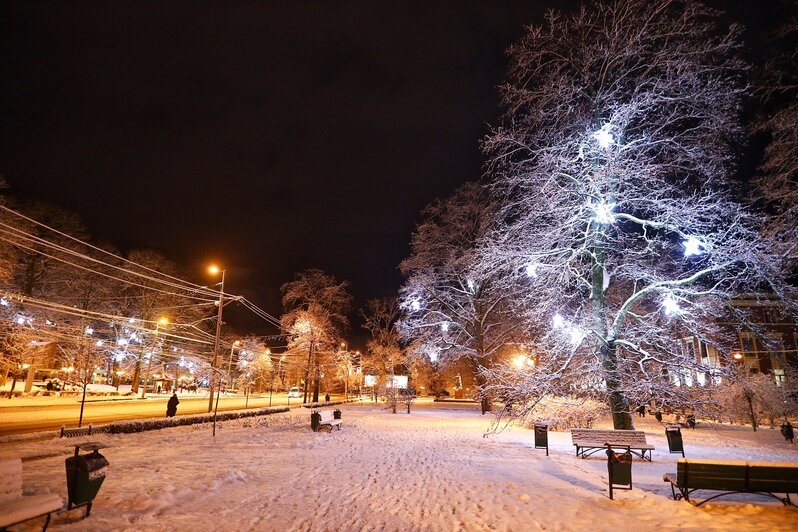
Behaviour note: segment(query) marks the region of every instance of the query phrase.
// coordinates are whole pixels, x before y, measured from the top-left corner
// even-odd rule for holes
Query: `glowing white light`
[[[662,306],[667,316],[668,315],[672,315],[677,314],[681,312],[681,310],[676,300],[671,297],[672,296],[668,296],[662,301]]]
[[[475,288],[475,284],[473,280],[469,279],[468,281],[467,279],[467,285],[469,289],[469,290],[473,292]]]
[[[0,298],[0,305],[5,306],[9,306],[9,304],[8,300],[4,298]]]
[[[533,262],[531,262],[526,265],[526,276],[534,278],[538,276],[537,270],[538,268],[538,264]]]
[[[22,317],[18,317],[16,321],[19,325],[24,325],[25,321],[26,320]]]
[[[573,346],[578,346],[582,342],[585,337],[585,333],[579,329],[575,327],[573,327],[570,332],[570,341]]]
[[[441,329],[443,332],[447,332],[449,328],[449,323],[447,322],[443,322],[441,325]]]
[[[553,326],[556,328],[562,328],[565,324],[565,320],[559,313],[554,315],[553,320]]]
[[[688,240],[681,242],[684,247],[684,256],[689,257],[693,255],[700,255],[703,251],[702,249],[703,245],[701,241],[694,237],[689,237]]]
[[[526,365],[531,366],[535,364],[532,359],[526,355],[520,354],[513,359],[513,363],[516,367],[520,369]]]
[[[614,223],[615,219],[614,215],[613,210],[617,204],[610,204],[602,202],[593,207],[595,214],[594,218],[598,223],[603,224],[610,224]]]
[[[173,352],[177,352],[177,347],[173,347],[172,350]]]
[[[102,347],[104,344],[103,340],[99,340],[96,342],[96,346],[98,347]]]
[[[136,333],[132,333],[129,338],[130,341],[137,341],[138,339]]]
[[[135,319],[135,318],[130,317],[132,318],[129,318],[128,322],[132,324],[133,322],[134,324],[136,320]]]
[[[128,340],[123,338],[117,340],[117,345],[124,346],[128,345]]]
[[[94,332],[92,327],[88,326],[85,329],[85,334],[88,335],[92,335],[93,333]]]
[[[46,323],[46,325],[50,326],[54,325],[53,321],[52,323],[48,318],[45,323]]]
[[[420,310],[421,306],[421,304],[419,300],[418,299],[414,299],[411,303],[411,308],[413,311],[417,311]]]
[[[593,138],[597,141],[599,145],[602,149],[606,149],[614,143],[614,136],[611,132],[611,124],[604,124],[601,129],[593,133]]]
[[[123,361],[125,356],[124,353],[115,353],[114,356],[114,358],[116,362],[120,362]]]

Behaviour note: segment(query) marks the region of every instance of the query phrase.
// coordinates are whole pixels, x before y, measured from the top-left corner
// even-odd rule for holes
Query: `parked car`
[[[295,386],[291,387],[288,393],[288,397],[291,398],[298,398],[302,396],[302,391],[299,387]]]

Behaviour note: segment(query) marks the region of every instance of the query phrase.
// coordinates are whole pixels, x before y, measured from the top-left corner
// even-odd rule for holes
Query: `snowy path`
[[[415,407],[412,414],[392,414],[372,405],[344,406],[344,427],[339,433],[311,433],[306,412],[224,423],[213,442],[209,427],[184,427],[126,436],[102,435],[99,439],[111,446],[104,452],[112,467],[89,520],[80,520],[78,509],[56,517],[53,530],[188,530],[198,527],[214,530],[281,530],[347,531],[362,530],[645,530],[684,528],[752,530],[798,530],[798,510],[754,496],[739,496],[740,502],[720,502],[696,508],[684,502],[673,502],[661,473],[675,469],[676,455],[669,455],[660,426],[648,418],[641,425],[656,448],[653,463],[634,462],[634,491],[619,492],[615,501],[607,499],[605,459],[575,459],[569,433],[551,433],[551,456],[531,447],[532,431],[514,427],[489,438],[482,437],[489,420],[468,407],[439,407],[428,404]],[[689,456],[745,458],[795,461],[798,453],[780,443],[777,431],[753,432],[731,429],[684,432]],[[28,461],[24,465],[24,486],[50,490],[66,496],[62,455]],[[53,452],[65,453],[69,440],[2,445],[0,455],[44,456]]]

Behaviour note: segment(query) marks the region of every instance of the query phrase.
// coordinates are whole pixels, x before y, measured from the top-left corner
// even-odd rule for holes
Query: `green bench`
[[[734,493],[756,493],[770,496],[786,504],[796,506],[790,499],[790,493],[798,493],[798,462],[770,462],[736,461],[680,458],[677,462],[677,472],[665,474],[663,480],[670,483],[674,500],[684,499],[689,502],[691,494],[697,490],[710,490],[723,492],[702,501],[698,506],[715,498]],[[784,493],[784,498],[774,495]]]

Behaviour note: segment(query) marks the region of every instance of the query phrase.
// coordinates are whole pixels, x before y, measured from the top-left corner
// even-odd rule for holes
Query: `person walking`
[[[176,393],[175,391],[167,403],[166,417],[173,417],[176,415],[177,407],[179,403],[179,400]]]
[[[794,444],[794,429],[790,422],[787,421],[781,425],[780,433],[784,436],[785,440],[791,444]]]

